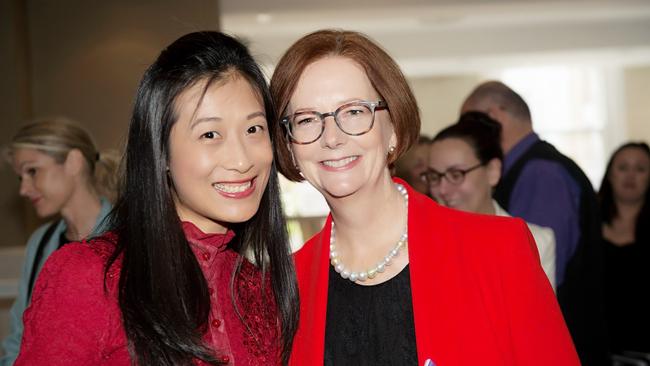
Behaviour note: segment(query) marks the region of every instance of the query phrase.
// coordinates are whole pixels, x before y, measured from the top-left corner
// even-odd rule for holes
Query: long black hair
[[[122,254],[123,259],[119,282],[119,304],[130,351],[137,365],[191,365],[193,359],[200,359],[216,365],[220,350],[211,350],[201,339],[207,326],[210,309],[210,298],[206,281],[186,238],[172,198],[172,192],[166,172],[169,158],[169,135],[178,115],[174,105],[178,95],[200,81],[207,80],[205,88],[232,73],[240,74],[258,91],[263,100],[267,121],[275,121],[274,110],[265,77],[245,46],[235,39],[218,32],[207,31],[187,34],[165,48],[144,74],[138,89],[129,131],[124,161],[124,175],[118,199],[112,215],[112,225],[117,237],[117,248],[106,269]],[[275,161],[258,211],[248,222],[232,226],[236,233],[234,247],[241,253],[252,253],[264,279],[269,274],[278,312],[283,363],[287,363],[298,321],[298,297],[296,281],[280,199]],[[241,255],[231,279],[231,297],[236,291],[232,290],[243,259]],[[271,132],[271,141],[276,138]]]
[[[614,197],[613,188],[610,179],[610,175],[615,157],[621,152],[626,149],[638,149],[644,152],[650,159],[650,148],[646,142],[628,142],[617,148],[611,156],[607,164],[606,170],[602,180],[598,194],[599,201],[604,223],[611,224],[613,220],[618,216],[618,209]],[[648,232],[647,223],[650,222],[650,186],[646,188],[645,199],[636,221],[635,226],[635,237],[637,241],[641,240],[642,232]]]
[[[502,161],[504,155],[500,144],[501,138],[501,125],[484,113],[475,111],[471,111],[462,114],[457,122],[443,129],[433,138],[433,142],[451,138],[457,138],[463,140],[473,149],[476,156],[482,164],[486,164],[491,160],[496,158]]]

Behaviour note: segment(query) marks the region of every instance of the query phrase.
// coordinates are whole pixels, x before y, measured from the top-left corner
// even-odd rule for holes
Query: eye
[[[356,116],[364,113],[365,112],[361,109],[348,109],[350,110],[346,110],[346,114],[353,116]]]
[[[208,131],[210,132],[203,133],[201,136],[201,138],[206,139],[214,139],[218,137],[220,135],[215,131]]]
[[[249,134],[253,134],[257,133],[262,132],[265,130],[263,126],[259,125],[255,125],[248,128],[246,132]]]
[[[454,170],[449,170],[447,173],[451,180],[456,181],[462,180],[464,176],[464,172],[460,170],[458,170],[452,169]]]
[[[351,105],[344,108],[344,109],[339,112],[339,118],[348,119],[359,118],[361,117],[368,112],[370,112],[365,106],[361,105]]]
[[[310,124],[315,122],[315,118],[311,117],[303,117],[296,119],[294,122],[295,125],[302,126]]]
[[[34,177],[36,175],[37,171],[37,169],[32,167],[33,168],[27,168],[26,170],[26,174],[31,177]]]

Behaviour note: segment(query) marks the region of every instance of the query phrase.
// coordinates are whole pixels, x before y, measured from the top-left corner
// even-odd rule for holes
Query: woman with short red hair
[[[306,180],[324,195],[331,212],[322,231],[308,241],[295,255],[301,303],[300,321],[290,363],[296,365],[575,365],[579,362],[552,290],[541,268],[534,242],[523,221],[509,218],[482,216],[456,211],[439,206],[398,179],[391,179],[389,166],[418,139],[420,120],[415,99],[400,69],[385,51],[361,33],[323,29],[303,37],[288,49],[277,66],[270,86],[282,124],[274,124],[280,138],[275,144],[281,172],[293,181]]]

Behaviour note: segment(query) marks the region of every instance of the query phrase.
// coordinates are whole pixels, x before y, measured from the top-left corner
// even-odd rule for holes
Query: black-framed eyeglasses
[[[432,169],[429,169],[425,172],[420,175],[420,178],[425,182],[431,186],[437,186],[440,184],[443,177],[450,183],[453,185],[458,185],[462,184],[465,178],[466,174],[477,169],[486,164],[480,163],[478,164],[466,169],[451,168],[442,173]]]
[[[386,103],[380,100],[376,102],[366,101],[361,100],[344,104],[332,112],[322,113],[315,111],[303,111],[284,117],[281,122],[287,130],[289,136],[294,143],[301,144],[309,144],[314,142],[322,136],[325,126],[324,122],[326,118],[332,116],[339,129],[348,135],[355,136],[363,135],[372,129],[376,110],[388,109]]]

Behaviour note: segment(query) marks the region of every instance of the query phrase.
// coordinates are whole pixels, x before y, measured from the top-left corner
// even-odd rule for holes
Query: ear
[[[500,160],[495,157],[488,162],[486,166],[488,181],[491,187],[495,187],[501,178],[501,174],[502,164]]]
[[[291,157],[292,163],[297,170],[298,169],[298,165],[292,148],[292,144],[291,142],[287,142],[286,147],[289,152]]]
[[[398,140],[397,135],[395,131],[395,127],[390,116],[389,117],[386,122],[389,128],[388,133],[389,133],[388,144],[385,148],[390,149],[390,147],[397,148],[398,142]],[[387,155],[392,155],[392,153],[388,150],[389,154]]]
[[[63,164],[65,170],[68,174],[76,176],[81,174],[85,166],[85,159],[81,151],[75,148],[69,151]]]
[[[506,112],[498,105],[496,104],[492,104],[490,105],[489,105],[486,111],[486,114],[491,118],[496,121],[500,123],[502,123],[502,114]]]
[[[398,141],[397,140],[397,136],[394,129],[391,123],[391,135],[389,141],[389,146],[393,146],[397,148]]]

